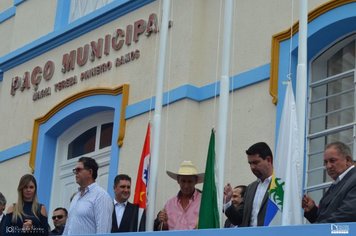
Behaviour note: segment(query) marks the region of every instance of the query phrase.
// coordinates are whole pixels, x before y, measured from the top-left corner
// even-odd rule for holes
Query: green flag
[[[199,216],[198,228],[200,229],[215,228],[219,228],[219,214],[217,202],[217,193],[215,181],[215,135],[214,130],[212,130],[210,139],[208,152],[204,179],[202,196],[201,201]]]

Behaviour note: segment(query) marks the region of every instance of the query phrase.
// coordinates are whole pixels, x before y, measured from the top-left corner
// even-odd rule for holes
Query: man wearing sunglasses
[[[94,234],[98,234],[111,233],[112,214],[114,207],[112,200],[108,193],[95,182],[98,175],[98,164],[93,158],[87,157],[80,157],[73,171],[76,181],[79,186],[78,192],[74,196],[70,205],[68,217],[63,235]]]
[[[62,235],[63,233],[68,214],[66,209],[61,207],[57,207],[53,212],[52,221],[53,219],[53,224],[55,227],[50,233],[50,235]]]

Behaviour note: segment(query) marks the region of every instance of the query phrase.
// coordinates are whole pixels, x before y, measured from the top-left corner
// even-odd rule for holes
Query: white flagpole
[[[160,31],[160,36],[159,55],[157,67],[156,89],[155,106],[155,111],[153,121],[153,131],[152,148],[150,166],[149,180],[148,185],[148,201],[147,210],[146,231],[153,231],[154,216],[156,195],[157,175],[159,159],[160,137],[161,115],[163,95],[163,84],[165,73],[165,69],[167,40],[169,20],[170,8],[171,0],[163,0],[162,9],[162,21]]]
[[[306,120],[307,88],[307,38],[308,16],[308,4],[307,0],[300,0],[299,23],[298,63],[297,68],[296,93],[296,101],[297,119],[299,131],[299,138],[300,156],[299,160],[302,165],[299,169],[303,172],[303,165],[305,149],[305,133],[306,125],[305,118]],[[302,185],[298,187],[302,189]],[[299,181],[301,184],[302,180]]]
[[[232,26],[233,0],[225,0],[224,19],[223,49],[222,53],[221,68],[220,94],[219,101],[218,127],[217,132],[217,162],[218,184],[217,182],[218,190],[218,203],[220,227],[222,227],[222,219],[223,197],[224,175],[225,164],[226,148],[227,127],[228,121],[229,94],[229,75],[231,44]]]

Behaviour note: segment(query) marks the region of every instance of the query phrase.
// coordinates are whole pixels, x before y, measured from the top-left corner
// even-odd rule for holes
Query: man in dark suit
[[[226,209],[231,206],[234,206],[237,211],[240,206],[241,206],[243,201],[244,201],[244,197],[246,190],[246,186],[244,185],[239,185],[235,187],[232,189],[230,184],[227,184],[224,189],[224,192],[225,196],[224,197],[226,202],[228,202],[224,204],[224,209]],[[240,227],[239,226],[239,224],[237,225],[232,224],[229,218],[227,218],[224,224],[224,228]],[[232,195],[227,195],[227,193],[232,193]]]
[[[257,180],[248,185],[246,191],[244,198],[244,201],[238,209],[232,206],[228,207],[225,212],[226,216],[230,219],[231,223],[235,225],[239,225],[240,227],[259,226],[263,226],[267,208],[268,191],[273,171],[273,157],[272,152],[268,145],[264,142],[260,142],[252,145],[246,152],[249,165],[252,172],[257,178]]]
[[[7,203],[6,199],[2,193],[0,191],[0,231],[1,233],[2,223],[3,221],[4,223],[3,219],[5,219],[5,212],[4,212],[6,207],[6,203]]]
[[[350,148],[345,144],[341,142],[334,142],[327,145],[324,152],[324,165],[328,174],[334,181],[331,185],[328,190],[323,196],[320,201],[319,206],[316,206],[315,202],[307,195],[303,196],[302,205],[304,209],[304,216],[312,223],[324,223],[347,222],[356,222],[356,170],[353,162]]]
[[[112,228],[111,232],[136,232],[138,227],[139,206],[133,204],[128,201],[131,193],[131,179],[128,175],[120,174],[115,177],[114,182],[114,190],[115,194],[114,205],[115,205],[113,213],[112,222]],[[145,231],[145,212],[143,212],[139,227],[139,231]]]

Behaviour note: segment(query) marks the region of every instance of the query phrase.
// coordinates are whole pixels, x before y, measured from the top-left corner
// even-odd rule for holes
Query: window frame
[[[310,78],[308,88],[309,92],[308,101],[308,112],[306,130],[307,134],[306,139],[306,157],[305,182],[305,186],[304,190],[309,193],[320,194],[321,197],[323,194],[333,181],[326,181],[331,178],[327,176],[322,177],[324,182],[312,185],[309,185],[309,179],[312,172],[323,170],[325,176],[325,166],[315,167],[309,170],[310,161],[310,157],[324,152],[324,149],[312,152],[310,150],[311,141],[316,138],[322,137],[326,137],[331,134],[336,134],[336,133],[351,129],[352,137],[351,136],[353,154],[354,160],[356,155],[355,144],[356,122],[356,55],[355,57],[354,68],[340,73],[338,74],[327,77],[327,61],[336,53],[343,48],[347,46],[350,42],[354,42],[355,46],[355,55],[356,53],[356,33],[352,33],[336,41],[320,52],[320,53],[310,60]],[[319,100],[325,99],[327,96],[320,98],[316,100],[312,100],[312,89],[318,86],[330,83],[331,82],[340,80],[348,77],[349,76],[353,76],[353,88],[347,91],[353,91],[353,113],[354,111],[353,121],[349,123],[340,125],[312,133],[310,133],[310,123],[312,119],[318,116],[322,114],[317,114],[312,117],[312,104]],[[320,76],[325,78],[313,82],[313,77],[315,74],[314,69],[319,70],[324,69],[325,76]],[[322,113],[327,116],[330,112]],[[343,90],[339,95],[345,93]],[[322,190],[321,194],[316,192]],[[320,59],[320,63],[316,61]],[[341,111],[345,111],[344,107]]]

